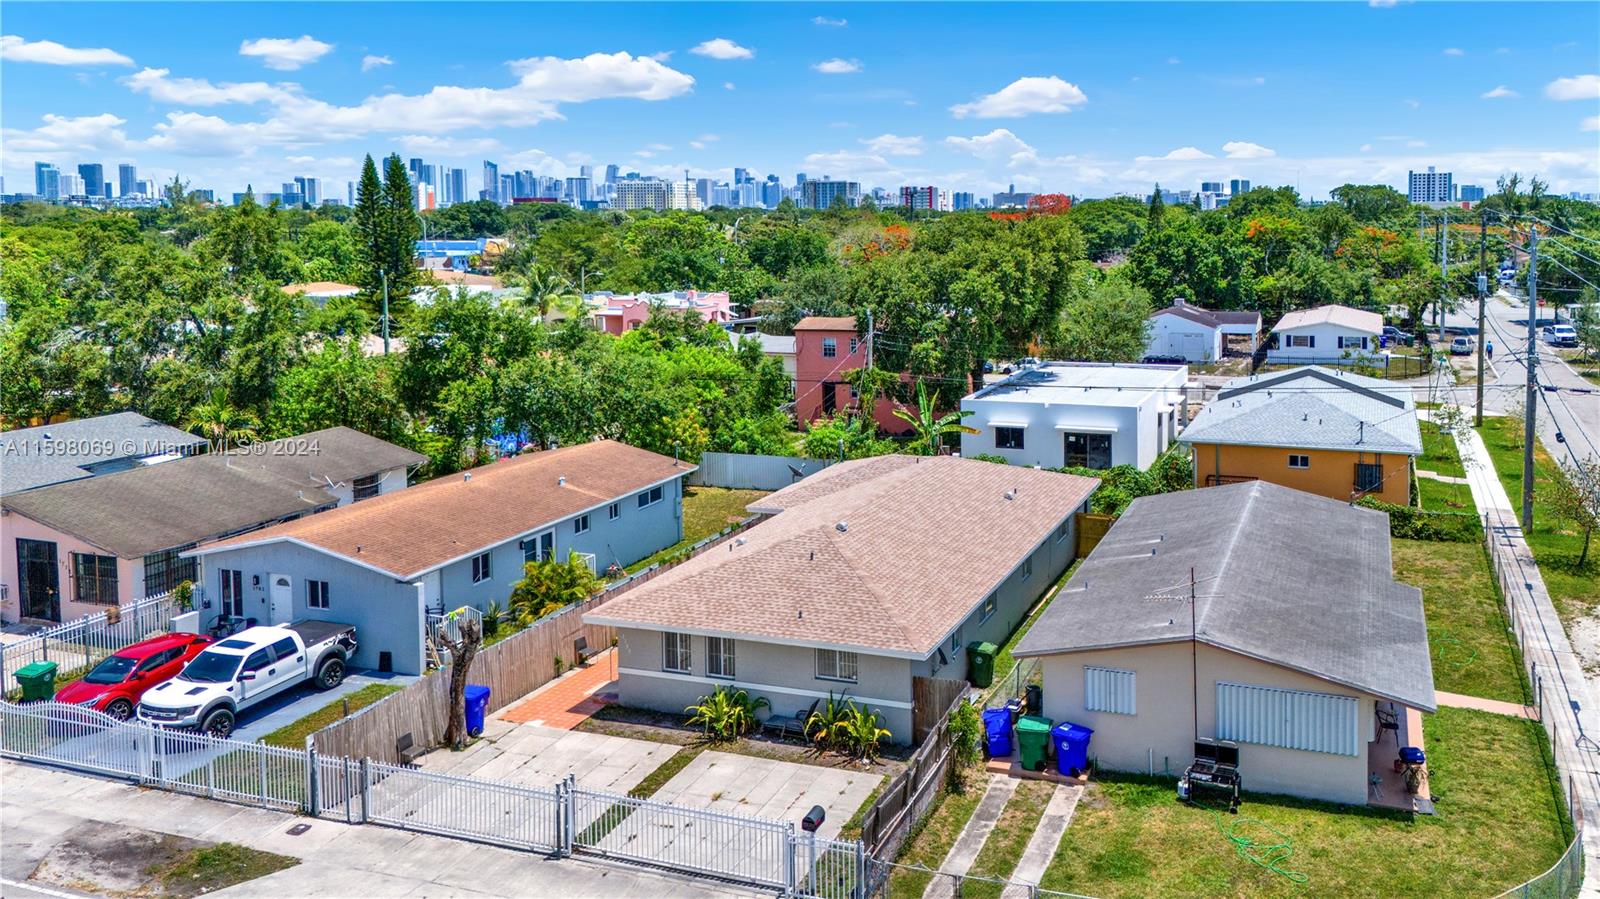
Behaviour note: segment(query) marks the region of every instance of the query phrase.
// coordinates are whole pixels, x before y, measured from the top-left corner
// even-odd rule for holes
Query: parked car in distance
[[[1384,326],[1381,333],[1386,345],[1412,346],[1415,339],[1413,334],[1406,332],[1395,326]]]
[[[1452,341],[1449,349],[1451,355],[1470,355],[1476,350],[1476,343],[1474,338],[1470,336],[1457,336]]]
[[[88,707],[120,720],[131,719],[142,696],[150,689],[176,675],[184,665],[201,653],[212,641],[209,636],[187,633],[173,633],[155,637],[126,646],[100,662],[79,681],[69,684],[55,693],[55,701]]]
[[[1579,344],[1576,329],[1570,325],[1562,324],[1546,325],[1542,331],[1543,338],[1548,345],[1559,347],[1575,347]]]
[[[354,626],[315,620],[306,620],[285,625],[252,627],[212,644],[192,660],[176,676],[145,693],[136,709],[140,721],[165,727],[198,729],[214,737],[226,737],[233,732],[239,713],[271,697],[308,681],[323,690],[334,688],[344,679],[347,661],[358,649]]]

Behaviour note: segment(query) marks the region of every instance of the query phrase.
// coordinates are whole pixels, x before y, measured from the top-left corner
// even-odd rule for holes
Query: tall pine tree
[[[402,314],[409,301],[409,294],[421,280],[415,264],[415,243],[420,233],[413,192],[403,163],[397,154],[385,159],[383,177],[380,182],[377,166],[370,155],[365,158],[353,216],[358,242],[361,287],[374,312],[381,312],[382,292],[386,276],[391,313]]]
[[[380,269],[385,264],[383,251],[385,224],[383,187],[379,179],[376,166],[371,156],[367,154],[357,190],[353,218],[358,243],[360,282],[365,294],[375,299],[380,297],[381,281]]]
[[[1152,232],[1159,231],[1162,226],[1164,214],[1164,202],[1160,185],[1156,183],[1149,203],[1147,225],[1147,230]]]

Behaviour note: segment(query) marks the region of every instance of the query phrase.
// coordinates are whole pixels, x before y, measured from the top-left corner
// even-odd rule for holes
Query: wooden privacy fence
[[[1089,555],[1116,521],[1116,516],[1080,512],[1075,514],[1077,534],[1077,558],[1083,558]]]
[[[941,724],[956,700],[967,693],[968,685],[965,681],[943,678],[913,677],[912,745],[919,745]]]
[[[928,738],[913,755],[902,772],[891,779],[862,818],[862,840],[869,854],[878,859],[894,859],[914,824],[926,812],[948,775],[953,747],[949,724],[951,714],[965,699],[964,688],[944,709]],[[944,681],[965,687],[961,682]]]

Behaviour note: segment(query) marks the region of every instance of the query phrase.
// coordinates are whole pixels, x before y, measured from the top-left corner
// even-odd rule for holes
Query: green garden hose
[[[1232,846],[1238,856],[1296,884],[1306,884],[1310,875],[1284,867],[1294,853],[1293,842],[1280,831],[1259,819],[1229,815],[1224,819],[1224,810],[1213,806],[1196,803],[1199,807],[1207,809],[1214,817],[1219,831]],[[1268,842],[1241,835],[1238,831],[1245,826],[1257,827],[1270,834],[1274,841]]]

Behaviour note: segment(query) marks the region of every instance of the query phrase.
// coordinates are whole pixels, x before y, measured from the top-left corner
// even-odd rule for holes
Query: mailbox
[[[819,805],[813,807],[803,818],[801,824],[802,830],[809,833],[814,833],[818,830],[825,820],[826,816],[825,810]]]

